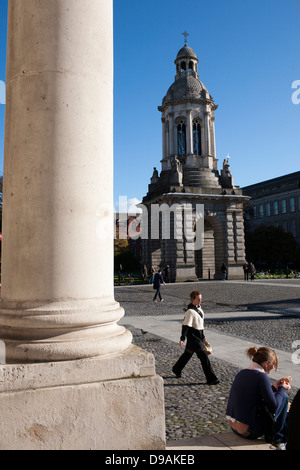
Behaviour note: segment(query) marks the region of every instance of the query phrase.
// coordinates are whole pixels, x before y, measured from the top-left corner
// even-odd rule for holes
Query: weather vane
[[[187,44],[187,38],[189,35],[185,29],[185,32],[181,34],[185,37],[185,44]]]

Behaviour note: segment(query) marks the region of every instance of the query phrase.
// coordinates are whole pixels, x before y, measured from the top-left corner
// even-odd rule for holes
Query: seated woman
[[[291,388],[288,379],[279,379],[272,387],[268,375],[274,367],[276,371],[278,367],[278,359],[275,351],[266,347],[257,348],[253,346],[247,350],[247,356],[253,360],[249,368],[241,370],[237,375],[232,385],[227,406],[226,417],[230,426],[235,433],[247,439],[256,439],[266,434],[265,423],[258,411],[259,405],[263,402],[267,408],[275,417],[273,444],[279,447],[281,443],[286,442],[287,427],[286,422],[288,403],[288,398],[285,391]]]

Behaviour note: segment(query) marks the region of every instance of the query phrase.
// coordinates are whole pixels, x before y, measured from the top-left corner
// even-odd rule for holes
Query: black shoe
[[[214,379],[210,381],[207,382],[207,385],[216,385],[220,383],[220,381],[217,377],[216,379]]]
[[[181,374],[179,371],[179,373],[174,370],[174,368],[172,368],[172,372],[176,375],[177,378],[181,378]]]

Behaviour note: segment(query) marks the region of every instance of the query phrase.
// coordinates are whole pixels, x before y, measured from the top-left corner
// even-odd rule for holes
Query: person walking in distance
[[[190,294],[191,301],[186,310],[184,320],[182,326],[182,332],[179,344],[181,348],[187,338],[187,341],[184,353],[181,356],[172,369],[173,373],[179,378],[183,369],[195,352],[200,361],[208,384],[209,385],[215,385],[219,383],[219,380],[215,374],[211,365],[205,345],[208,344],[204,334],[204,313],[201,307],[202,296],[199,291],[195,290]]]
[[[251,261],[249,264],[249,272],[251,281],[255,280],[254,279],[254,278],[256,271],[254,264]]]
[[[154,302],[157,302],[157,295],[162,303],[163,300],[160,292],[161,284],[165,284],[162,274],[162,270],[160,268],[159,271],[154,275],[153,286],[153,287],[156,291],[156,292],[153,299]]]

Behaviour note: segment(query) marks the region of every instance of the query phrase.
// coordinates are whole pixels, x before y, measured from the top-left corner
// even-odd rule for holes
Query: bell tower
[[[243,278],[242,266],[245,260],[243,210],[243,204],[247,199],[240,188],[234,185],[228,158],[223,159],[223,167],[219,173],[215,140],[215,112],[218,108],[208,90],[199,77],[199,61],[195,52],[187,43],[188,33],[184,32],[185,44],[179,51],[175,59],[175,80],[169,88],[158,109],[161,113],[162,127],[162,148],[161,173],[155,167],[148,191],[142,202],[146,209],[148,220],[147,225],[149,238],[143,240],[143,252],[144,264],[157,267],[170,266],[171,280],[178,281],[205,279],[220,279],[223,262],[228,266],[228,278]],[[199,204],[203,209],[204,222],[203,235],[204,245],[200,248],[188,240],[185,233],[184,222],[189,220],[190,225],[194,230],[199,220],[198,208]],[[165,237],[163,217],[152,213],[158,206],[170,208],[170,219],[166,225],[171,227],[169,238]],[[155,225],[158,236],[151,236],[151,228]],[[186,213],[186,207],[192,208],[192,217]],[[176,213],[180,215],[178,221]]]
[[[215,139],[214,113],[217,108],[205,85],[201,82],[198,73],[199,60],[192,48],[186,44],[179,51],[175,60],[176,72],[175,80],[167,92],[159,109],[162,114],[163,137],[162,164],[162,171],[169,171],[172,167],[172,163],[178,159],[182,168],[182,185],[190,187],[220,188],[217,172],[217,165]]]

